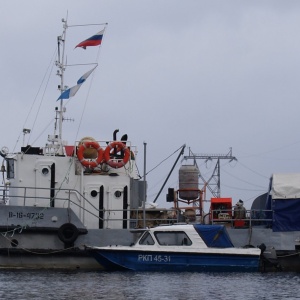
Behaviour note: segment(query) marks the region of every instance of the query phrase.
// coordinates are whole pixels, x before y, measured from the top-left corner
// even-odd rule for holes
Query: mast
[[[54,135],[49,135],[48,140],[51,144],[46,145],[49,149],[51,155],[65,155],[64,146],[63,135],[62,131],[62,127],[64,119],[64,114],[66,111],[64,104],[64,97],[60,98],[60,106],[55,108],[56,113],[54,131]],[[74,25],[68,26],[67,19],[62,19],[63,25],[63,31],[62,35],[57,37],[58,53],[58,58],[56,62],[57,69],[57,75],[60,76],[60,85],[58,85],[58,90],[60,90],[61,94],[70,89],[64,85],[64,74],[67,64],[65,60],[65,54],[66,32],[69,27],[81,26],[98,25],[107,25],[107,23],[98,24],[78,25]],[[86,73],[80,78],[84,81],[90,74],[95,68]],[[81,84],[77,84],[77,91]],[[86,78],[82,78],[84,75]],[[72,95],[73,97],[76,92]],[[97,67],[97,63],[95,63]]]
[[[64,76],[65,66],[64,64],[65,50],[66,32],[68,27],[66,19],[62,19],[63,25],[63,32],[61,36],[58,36],[58,59],[56,63],[56,65],[58,68],[57,75],[60,76],[60,84],[58,87],[61,93],[65,90],[64,83]],[[53,142],[56,142],[58,148],[56,154],[61,155],[65,154],[64,153],[63,148],[62,131],[63,115],[64,112],[63,99],[60,99],[60,104],[59,108],[60,109],[56,108],[56,112],[58,115],[58,117],[56,117],[55,125],[55,129]],[[57,127],[57,121],[58,123],[58,135],[56,135]],[[61,45],[62,47],[62,54],[61,51]]]

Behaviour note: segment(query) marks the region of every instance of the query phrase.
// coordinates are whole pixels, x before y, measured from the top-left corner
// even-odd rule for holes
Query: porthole
[[[11,246],[13,247],[17,247],[18,245],[18,241],[16,239],[12,239],[11,242]]]
[[[122,194],[122,192],[120,191],[116,191],[114,194],[116,198],[120,198]]]
[[[90,194],[92,198],[93,197],[96,197],[98,193],[96,190],[92,190]]]
[[[45,168],[42,169],[42,174],[46,176],[47,174],[48,176],[49,170],[49,169],[45,167]]]

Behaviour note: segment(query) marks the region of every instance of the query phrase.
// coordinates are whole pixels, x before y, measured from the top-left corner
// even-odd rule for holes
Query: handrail
[[[214,224],[214,223],[227,222],[231,222],[232,226],[233,226],[235,221],[243,221],[248,222],[248,227],[252,227],[252,225],[258,222],[271,222],[273,219],[273,210],[265,210],[257,209],[245,210],[245,218],[234,218],[234,210],[228,209],[218,209],[216,210],[211,210],[209,214],[211,223]],[[213,216],[218,215],[218,217],[221,213],[221,218],[213,218]],[[270,214],[270,217],[265,217]],[[227,215],[229,217],[224,217]]]
[[[170,209],[148,209],[146,213],[154,213],[151,217],[141,215],[142,208],[116,209],[99,209],[90,201],[76,189],[54,189],[55,198],[54,199],[58,201],[67,201],[69,208],[71,204],[83,210],[92,216],[102,221],[117,222],[123,221],[126,219],[114,217],[112,220],[110,216],[117,212],[127,212],[127,216],[126,221],[137,224],[144,219],[146,223],[153,224],[173,223],[178,222],[190,222],[189,217],[182,215],[180,210],[174,208]],[[251,227],[259,222],[271,223],[273,216],[273,210],[262,210],[258,209],[246,210],[246,217],[243,219],[238,219],[234,218],[234,210],[230,209],[218,209],[209,211],[209,223],[214,224],[222,222],[230,223],[233,228],[235,221],[242,220],[246,222],[248,227]],[[27,201],[37,199],[40,201],[48,200],[50,204],[50,197],[42,193],[38,196],[34,195],[30,195],[32,190],[39,191],[50,191],[50,188],[21,187],[9,186],[0,186],[0,201],[6,204],[6,199],[14,199],[18,198],[23,199],[23,206],[26,206]],[[77,194],[77,200],[75,201],[71,199],[71,195]],[[89,209],[82,205],[84,200],[88,205]],[[14,193],[13,190],[21,190],[18,192]]]
[[[114,217],[112,220],[110,217],[113,213],[120,212],[127,212],[128,217],[127,221],[131,223],[135,223],[134,227],[135,229],[141,219],[137,212],[141,211],[141,208],[121,209],[99,209],[78,191],[74,189],[54,189],[55,198],[54,198],[57,202],[62,201],[68,201],[68,207],[72,204],[77,207],[82,209],[92,216],[102,221],[117,222],[124,221],[124,219]],[[0,186],[0,194],[2,191],[3,195],[2,200],[9,198],[10,199],[23,199],[23,205],[20,206],[26,206],[26,202],[37,199],[40,201],[48,200],[50,205],[50,197],[42,195],[42,192],[40,196],[30,195],[32,190],[39,191],[50,191],[50,188],[21,187],[9,186],[9,190],[6,186]],[[147,222],[164,223],[173,223],[178,222],[178,216],[174,215],[174,209],[164,210],[165,215],[168,215],[168,212],[171,211],[175,217],[167,218],[146,218],[145,221]],[[84,206],[80,204],[82,200],[86,201],[89,205],[89,206],[95,210],[94,212]],[[71,194],[75,194],[74,193],[78,195],[79,203],[71,199]],[[22,191],[18,195],[14,195],[11,191],[15,190],[13,189]],[[97,213],[104,212],[100,215],[108,216],[105,219],[96,214]],[[62,197],[65,191],[66,196]],[[153,212],[155,210],[148,210]],[[40,208],[43,209],[42,205]]]

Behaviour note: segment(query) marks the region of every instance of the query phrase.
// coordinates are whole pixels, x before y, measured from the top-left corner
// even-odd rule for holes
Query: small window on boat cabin
[[[157,240],[160,245],[175,246],[173,245],[180,246],[190,246],[192,243],[188,236],[187,236],[185,232],[177,231],[179,232],[167,232],[161,231],[163,232],[155,232],[155,236]]]
[[[142,245],[154,245],[155,242],[154,241],[150,233],[149,232],[145,232],[141,239],[140,240],[139,244]]]
[[[14,159],[7,159],[7,179],[13,179],[14,177]]]
[[[114,195],[116,198],[120,198],[122,196],[122,192],[118,190],[116,191],[115,191]]]

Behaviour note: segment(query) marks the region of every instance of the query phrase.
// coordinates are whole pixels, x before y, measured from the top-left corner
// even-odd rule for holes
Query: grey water
[[[112,272],[55,271],[35,271],[1,270],[0,275],[0,299],[41,299],[45,300],[50,299],[139,299],[145,300],[150,299],[183,299],[231,299],[300,299],[300,274],[296,273],[180,273]]]

